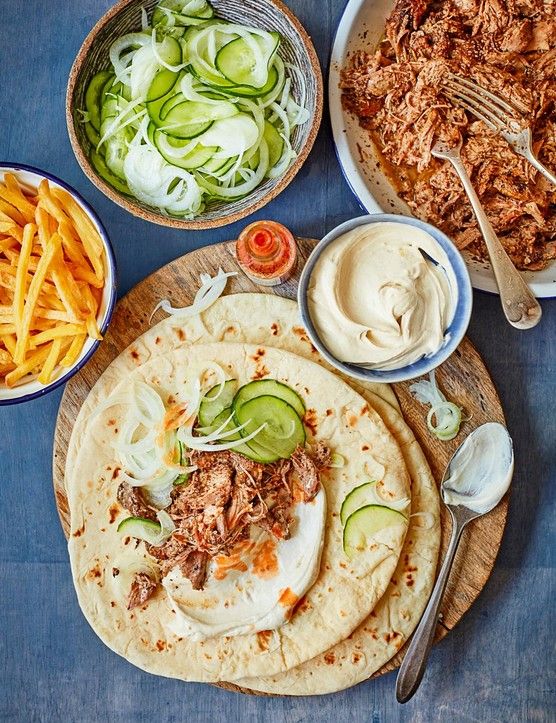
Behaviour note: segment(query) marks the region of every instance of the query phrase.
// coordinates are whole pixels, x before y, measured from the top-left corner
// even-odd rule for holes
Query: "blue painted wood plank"
[[[556,431],[554,408],[556,400],[556,302],[545,301],[542,325],[529,332],[519,332],[505,325],[497,298],[476,292],[470,335],[484,357],[500,392],[516,447],[516,469],[508,525],[496,568],[480,599],[455,631],[433,651],[428,672],[417,697],[403,708],[395,704],[393,674],[322,699],[261,699],[241,696],[210,687],[160,679],[137,670],[102,646],[80,613],[71,584],[66,550],[51,491],[51,447],[60,392],[24,406],[0,409],[0,719],[14,721],[200,721],[367,721],[374,723],[397,721],[554,721],[554,646],[550,613],[554,611],[554,519],[556,480]],[[73,59],[87,31],[110,5],[109,0],[31,0],[3,4],[0,31],[0,159],[31,163],[56,173],[76,186],[103,217],[114,243],[120,270],[121,294],[153,270],[188,250],[236,236],[243,223],[209,232],[181,232],[157,227],[131,217],[100,194],[83,175],[74,158],[65,130],[64,101],[66,80]],[[280,219],[300,235],[318,236],[361,211],[341,175],[333,150],[326,116],[315,147],[295,182],[277,199],[253,217]],[[344,0],[289,0],[314,39],[324,68]]]

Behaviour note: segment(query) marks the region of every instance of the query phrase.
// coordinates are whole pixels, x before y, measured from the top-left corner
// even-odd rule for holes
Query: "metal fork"
[[[480,119],[492,130],[498,133],[506,140],[516,153],[524,157],[543,175],[556,186],[556,176],[547,169],[538,159],[535,155],[532,148],[532,136],[530,127],[526,126],[515,117],[520,112],[507,102],[474,82],[450,73],[443,82],[443,92],[451,100]]]
[[[534,296],[504,249],[491,224],[474,189],[460,156],[461,139],[458,146],[451,148],[444,142],[437,142],[431,150],[432,155],[438,158],[445,159],[451,163],[458,174],[472,206],[484,239],[500,294],[500,298],[505,316],[510,324],[519,329],[528,329],[536,325],[540,320],[542,312],[540,305]]]

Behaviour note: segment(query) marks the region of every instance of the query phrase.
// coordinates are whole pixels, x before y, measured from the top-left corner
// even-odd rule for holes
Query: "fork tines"
[[[501,98],[474,82],[450,73],[443,82],[443,91],[448,98],[483,121],[494,131],[498,131],[505,127],[514,130],[518,124],[519,111],[514,107]]]

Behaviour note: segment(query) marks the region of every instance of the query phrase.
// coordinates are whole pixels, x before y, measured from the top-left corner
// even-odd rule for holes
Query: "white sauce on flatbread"
[[[227,557],[218,555],[210,563],[207,581],[203,590],[193,590],[190,581],[184,577],[178,568],[173,569],[162,581],[175,614],[168,628],[176,635],[198,640],[219,636],[234,636],[280,628],[288,621],[296,604],[314,583],[319,573],[321,553],[324,541],[326,514],[326,496],[322,487],[310,503],[298,502],[293,509],[295,519],[289,539],[277,541],[267,532],[252,525],[250,539],[239,545],[236,552]]]

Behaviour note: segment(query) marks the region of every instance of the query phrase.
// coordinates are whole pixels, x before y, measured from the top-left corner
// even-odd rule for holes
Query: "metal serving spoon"
[[[438,141],[431,150],[431,154],[438,158],[448,160],[456,171],[462,183],[471,204],[485,242],[500,295],[503,311],[509,323],[519,329],[526,329],[534,327],[540,320],[542,313],[541,307],[504,249],[491,224],[474,189],[460,156],[461,139],[459,145],[451,149],[446,143]]]
[[[451,458],[441,484],[441,496],[450,513],[452,524],[451,539],[437,580],[426,608],[405,655],[397,678],[396,695],[398,702],[405,703],[414,695],[421,682],[430,650],[432,646],[439,616],[439,610],[452,565],[463,530],[469,522],[491,511],[501,500],[509,486],[513,472],[513,448],[512,441],[505,427],[497,423],[488,423],[480,426],[471,433]]]

